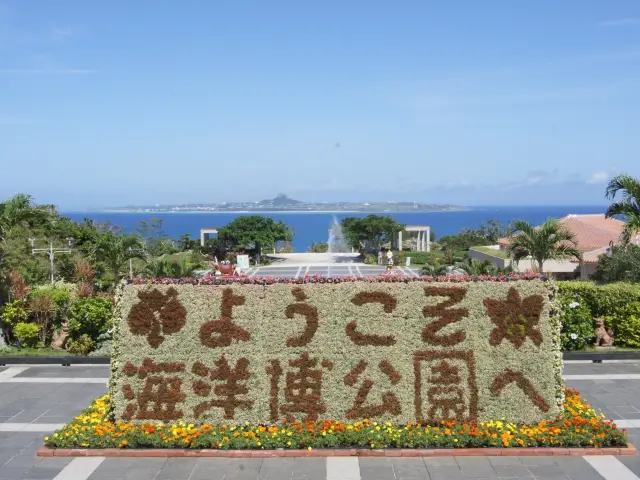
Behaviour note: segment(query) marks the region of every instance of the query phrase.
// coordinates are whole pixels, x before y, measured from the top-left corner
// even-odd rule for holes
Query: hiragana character
[[[251,334],[241,327],[233,322],[233,307],[244,305],[246,297],[234,294],[232,288],[225,288],[222,293],[221,312],[220,318],[216,320],[211,320],[203,324],[200,329],[200,338],[203,345],[210,347],[230,346],[233,340],[242,341],[249,341],[251,338]]]

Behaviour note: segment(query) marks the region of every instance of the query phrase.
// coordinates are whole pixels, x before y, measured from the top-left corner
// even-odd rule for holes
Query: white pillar
[[[418,231],[417,244],[417,251],[422,251],[422,231]]]
[[[398,234],[398,248],[400,251],[403,250],[403,236],[402,231],[399,231]]]
[[[201,230],[201,246],[205,246],[205,234],[203,230]]]
[[[431,245],[430,236],[430,227],[427,227],[426,234],[426,251],[429,252],[430,252]]]

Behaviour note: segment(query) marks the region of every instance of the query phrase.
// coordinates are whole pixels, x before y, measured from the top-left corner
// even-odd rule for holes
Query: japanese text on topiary
[[[116,417],[137,422],[183,420],[195,423],[256,424],[329,418],[348,421],[365,418],[402,423],[436,423],[442,420],[468,421],[502,419],[512,422],[535,422],[558,415],[563,398],[559,342],[560,326],[552,315],[548,285],[538,280],[504,282],[439,283],[435,282],[389,283],[354,282],[333,284],[217,285],[129,285],[123,290],[119,303],[111,387]]]

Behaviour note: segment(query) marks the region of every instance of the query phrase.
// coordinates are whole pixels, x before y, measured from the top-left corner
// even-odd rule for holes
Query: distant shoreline
[[[475,209],[464,207],[446,210],[403,210],[385,211],[341,210],[297,210],[293,211],[285,210],[267,210],[244,210],[212,211],[188,210],[180,211],[148,211],[134,210],[110,209],[82,211],[75,211],[72,213],[112,213],[135,214],[324,214],[338,214],[343,213],[352,214],[356,213],[379,214],[408,213],[435,213],[458,212],[471,211]]]

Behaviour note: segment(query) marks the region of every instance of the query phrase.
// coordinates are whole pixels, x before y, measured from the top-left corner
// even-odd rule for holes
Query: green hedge
[[[559,308],[562,326],[562,334],[563,350],[576,350],[592,343],[594,338],[593,332],[594,328],[593,318],[603,317],[607,327],[614,329],[615,345],[629,347],[640,348],[640,284],[618,283],[600,285],[593,282],[577,281],[557,282]],[[578,335],[579,338],[570,338],[570,334]]]
[[[560,413],[564,394],[557,317],[551,315],[549,284],[538,280],[501,282],[482,281],[458,283],[423,282],[395,283],[360,281],[339,283],[223,285],[129,285],[119,294],[112,364],[111,393],[116,418],[135,422],[183,420],[190,423],[274,424],[280,421],[326,419],[349,421],[367,418],[399,424],[502,419],[516,423],[529,423],[554,418]]]

